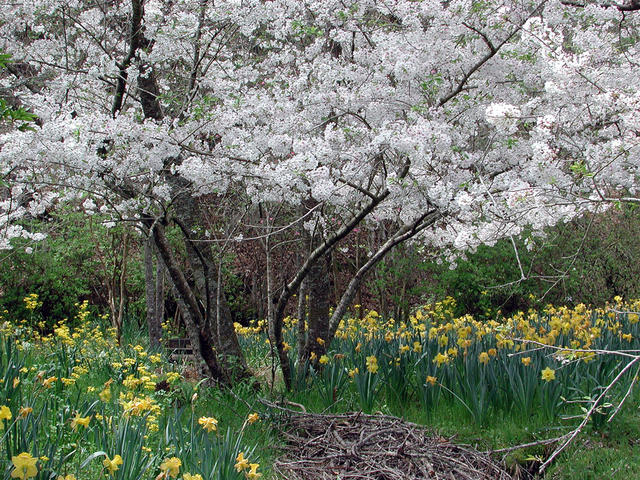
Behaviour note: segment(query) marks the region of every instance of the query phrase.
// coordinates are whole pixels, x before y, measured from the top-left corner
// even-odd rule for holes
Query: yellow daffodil
[[[374,355],[366,357],[366,366],[368,371],[373,374],[377,373],[379,367],[378,366],[377,359]]]
[[[247,479],[250,480],[255,480],[259,479],[262,475],[262,474],[257,472],[259,465],[258,463],[253,463],[251,464],[250,465],[250,471],[245,474]]]
[[[16,478],[21,480],[25,480],[36,476],[38,471],[36,464],[38,459],[33,457],[30,453],[24,452],[12,457],[12,461],[14,469],[11,473],[11,478]]]
[[[236,459],[235,468],[237,472],[241,472],[249,468],[249,464],[248,460],[244,458],[244,454],[245,453],[241,452],[237,455]]]
[[[259,419],[259,414],[257,413],[253,413],[248,415],[247,420],[249,424],[252,424],[258,421]]]
[[[46,388],[50,388],[52,385],[57,379],[57,377],[53,376],[52,376],[44,380],[43,381],[43,386]]]
[[[170,476],[174,478],[178,476],[180,467],[182,463],[180,459],[176,457],[172,457],[167,459],[166,459],[161,463],[160,468],[165,475],[165,477]]]
[[[437,377],[431,376],[427,376],[426,379],[426,383],[430,384],[431,386],[435,386],[437,382]]]
[[[531,363],[531,357],[523,357],[522,356],[521,361],[524,366],[529,366]]]
[[[33,412],[33,409],[30,407],[22,407],[19,409],[18,416],[19,418],[23,419]]]
[[[481,352],[478,358],[479,362],[486,365],[489,361],[490,360],[489,355],[487,352]]]
[[[102,402],[107,403],[110,401],[112,396],[110,386],[109,386],[105,388],[98,394],[99,398]]]
[[[12,419],[12,413],[9,407],[5,405],[4,405],[0,407],[0,420],[6,420],[8,421]]]
[[[76,431],[78,427],[78,426],[82,426],[86,428],[88,427],[91,417],[92,416],[82,417],[78,414],[76,414],[76,416],[72,419],[71,424],[72,430]]]
[[[208,432],[216,431],[218,422],[215,418],[211,417],[200,417],[198,421],[198,422],[202,427],[204,429]]]
[[[433,361],[439,367],[443,364],[444,364],[448,363],[449,359],[448,355],[440,353],[439,353],[434,357]]]
[[[108,458],[110,457],[106,457],[103,461],[103,466],[108,470],[109,474],[114,475],[115,473],[123,462],[122,457],[119,455],[115,455],[112,460]]]
[[[203,477],[199,474],[192,475],[189,473],[185,473],[183,476],[183,480],[203,480]]]
[[[547,367],[541,371],[541,377],[544,381],[549,382],[553,380],[555,380],[555,371],[549,367]]]
[[[318,362],[323,365],[325,365],[329,363],[329,358],[327,355],[323,355],[319,358]]]

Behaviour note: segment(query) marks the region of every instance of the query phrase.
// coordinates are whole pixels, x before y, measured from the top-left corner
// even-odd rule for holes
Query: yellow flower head
[[[255,480],[259,479],[262,475],[262,474],[257,472],[259,465],[258,463],[253,463],[251,464],[250,465],[250,471],[246,473],[246,478],[249,480]]]
[[[108,458],[110,457],[106,457],[103,461],[103,465],[108,471],[113,476],[123,462],[122,457],[119,455],[115,455],[112,460]]]
[[[164,474],[170,476],[174,478],[178,476],[180,467],[182,463],[180,459],[176,457],[173,457],[166,459],[161,463],[160,468]]]
[[[486,365],[489,361],[489,354],[486,352],[481,352],[479,355],[478,360],[479,358],[479,362]]]
[[[15,478],[23,480],[34,477],[37,475],[38,470],[36,466],[37,458],[32,457],[30,453],[24,452],[12,457],[12,462],[14,466],[14,470],[11,473],[11,478]]]
[[[198,421],[198,422],[202,427],[204,429],[208,432],[216,431],[218,422],[215,418],[211,417],[200,417]]]
[[[91,416],[84,417],[80,417],[80,415],[76,413],[76,416],[72,419],[71,424],[71,426],[74,431],[77,430],[78,426],[80,425],[86,428],[88,427],[91,417]]]
[[[319,358],[318,362],[323,365],[325,365],[329,363],[329,358],[327,355],[323,355]]]
[[[46,388],[50,388],[55,381],[57,380],[57,377],[53,376],[43,380],[43,386]]]
[[[259,414],[257,413],[253,413],[248,415],[247,420],[249,424],[252,424],[258,421],[259,419]]]
[[[237,455],[236,459],[235,468],[237,472],[241,472],[246,469],[249,468],[249,464],[248,460],[244,458],[244,454],[245,453],[241,452]]]
[[[102,390],[98,395],[101,401],[105,403],[111,402],[110,401],[112,397],[110,386],[108,386]]]
[[[12,419],[12,413],[8,406],[4,405],[0,407],[0,420],[6,420],[8,421]]]
[[[373,374],[377,373],[379,367],[378,366],[377,359],[374,355],[366,357],[366,366],[368,371]]]
[[[427,376],[426,379],[426,383],[430,384],[431,386],[435,386],[435,385],[437,382],[437,377],[431,376]]]
[[[33,412],[33,409],[30,407],[21,407],[18,414],[18,417],[23,419]]]
[[[529,366],[531,363],[531,357],[523,357],[522,356],[521,361],[524,366]]]
[[[203,480],[203,477],[199,474],[192,475],[189,473],[185,473],[183,476],[183,480]]]
[[[448,363],[449,359],[448,355],[446,354],[439,353],[434,357],[433,362],[438,364],[436,365],[439,367],[443,364],[444,364]]]
[[[555,371],[549,367],[547,367],[541,371],[541,377],[544,381],[549,382],[553,380],[555,380]]]

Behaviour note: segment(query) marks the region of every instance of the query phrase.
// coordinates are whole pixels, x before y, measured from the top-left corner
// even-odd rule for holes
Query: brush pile
[[[280,426],[286,442],[284,454],[274,463],[273,470],[286,480],[402,480],[406,479],[455,480],[512,480],[511,476],[487,455],[467,446],[457,445],[439,436],[429,435],[425,428],[394,417],[356,413],[333,416],[303,413],[294,413],[280,417]]]

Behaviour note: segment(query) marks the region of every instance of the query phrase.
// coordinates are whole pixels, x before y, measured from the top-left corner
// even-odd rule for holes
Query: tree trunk
[[[173,294],[180,312],[184,321],[188,337],[191,345],[195,368],[199,377],[206,378],[210,376],[210,373],[201,350],[201,344],[197,326],[194,321],[190,313],[188,308],[174,285],[172,288]]]
[[[153,252],[153,238],[150,236],[145,243],[144,255],[145,290],[147,311],[146,316],[151,349],[158,349],[161,344],[161,315],[158,311],[159,305],[158,296],[163,295],[158,292],[158,279],[154,277]],[[161,261],[157,261],[158,269],[157,275],[161,270]]]
[[[217,354],[222,362],[222,367],[230,374],[231,378],[245,378],[251,376],[242,351],[240,347],[233,323],[231,312],[223,292],[219,292],[218,271],[210,245],[207,241],[197,242],[204,239],[199,237],[198,233],[202,224],[196,199],[187,193],[178,193],[175,202],[176,211],[175,220],[182,232],[185,239],[186,252],[193,271],[195,291],[204,304],[203,327],[207,329],[213,340]],[[179,179],[173,179],[174,186],[177,192],[184,188]]]
[[[182,313],[194,351],[199,351],[199,357],[203,359],[207,366],[208,376],[217,381],[224,383],[230,383],[231,379],[227,372],[218,362],[210,327],[206,321],[204,314],[192,287],[189,283],[173,255],[164,230],[164,226],[160,223],[155,223],[149,220],[148,225],[153,235],[154,241],[157,247],[159,256],[162,260],[175,289],[175,296]]]
[[[327,254],[312,266],[305,281],[308,286],[308,333],[304,350],[303,359],[315,358],[314,363],[326,352],[327,343],[329,331],[329,313],[331,288],[330,273],[331,255]],[[311,354],[314,353],[315,357]]]
[[[157,335],[158,342],[160,341],[162,334],[162,324],[164,320],[165,308],[165,273],[162,261],[158,258],[156,262],[155,304],[155,318],[154,325],[158,328]]]
[[[297,315],[298,321],[297,328],[298,326],[297,337],[297,359],[299,372],[301,370],[305,360],[304,353],[306,343],[307,331],[306,333],[307,313],[307,282],[306,279],[301,283],[298,295]]]

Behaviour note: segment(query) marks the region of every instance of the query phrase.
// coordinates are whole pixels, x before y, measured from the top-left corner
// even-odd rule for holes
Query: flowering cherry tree
[[[535,231],[620,201],[637,201],[640,125],[637,2],[601,5],[589,2],[462,0],[315,0],[145,1],[21,0],[0,10],[0,49],[13,57],[2,85],[39,119],[33,130],[11,131],[0,137],[0,172],[4,186],[0,206],[0,246],[8,249],[12,236],[31,235],[19,226],[23,215],[36,215],[60,203],[74,201],[90,214],[97,211],[112,215],[114,221],[131,221],[150,235],[165,266],[210,375],[225,379],[227,368],[212,351],[242,357],[233,334],[219,307],[223,303],[198,205],[232,195],[247,207],[280,202],[300,214],[302,224],[322,233],[295,276],[278,288],[269,332],[288,380],[288,359],[282,345],[282,317],[290,299],[314,265],[359,224],[385,222],[395,226],[387,241],[357,272],[324,331],[329,341],[364,275],[396,244],[411,239],[455,254],[529,229]],[[169,222],[179,226],[187,252],[201,276],[187,279],[164,233]]]

